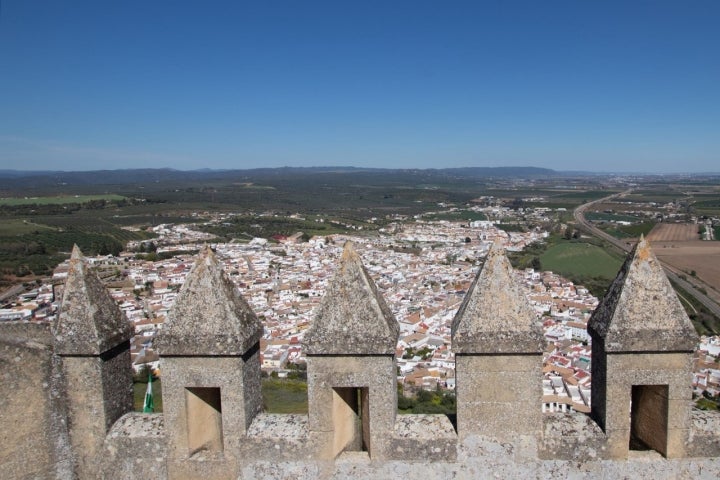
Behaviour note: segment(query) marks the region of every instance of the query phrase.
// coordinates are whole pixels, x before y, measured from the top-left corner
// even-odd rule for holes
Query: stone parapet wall
[[[170,350],[161,355],[165,414],[128,413],[132,407],[128,345],[124,322],[74,250],[76,296],[93,305],[66,305],[57,322],[69,322],[65,329],[24,322],[0,322],[0,390],[4,396],[0,408],[0,478],[9,480],[34,478],[85,479],[211,479],[480,478],[646,478],[650,479],[713,478],[720,476],[720,412],[698,412],[690,409],[690,334],[686,334],[687,317],[659,319],[660,332],[672,332],[660,350],[648,349],[629,338],[640,307],[633,299],[625,312],[610,304],[629,292],[647,297],[633,277],[650,278],[660,292],[667,288],[645,245],[622,270],[593,325],[593,415],[540,413],[540,350],[535,340],[521,347],[489,348],[488,338],[514,339],[505,329],[535,333],[534,317],[522,314],[525,306],[492,298],[493,290],[509,296],[509,266],[499,251],[492,253],[493,266],[477,277],[489,288],[474,291],[469,307],[462,309],[452,326],[462,350],[457,357],[457,415],[454,423],[444,415],[398,415],[394,350],[398,327],[356,254],[347,249],[334,282],[339,299],[324,298],[322,313],[312,326],[312,352],[308,352],[308,415],[262,414],[259,350],[260,324],[225,277],[209,249],[200,256],[193,281],[181,293],[188,316],[172,317],[180,324],[166,337]],[[187,344],[195,337],[185,334],[207,313],[214,321],[206,324],[204,351]],[[208,297],[227,304],[228,317],[217,316],[222,309],[203,309]],[[676,311],[661,304],[651,311],[677,317]],[[346,322],[369,302],[376,307]],[[224,291],[223,296],[206,297],[197,292]],[[644,450],[632,443],[638,439],[656,450]],[[72,339],[79,329],[85,329],[80,344]],[[503,318],[499,324],[485,322],[496,314]],[[375,325],[375,332],[365,332],[364,325]],[[617,346],[630,345],[637,350],[622,350]],[[343,338],[342,344],[333,345],[335,336]],[[659,336],[648,344],[656,348]]]
[[[118,420],[110,431],[105,439],[102,455],[102,478],[129,479],[164,479],[168,478],[166,463],[167,451],[167,442],[164,423],[164,415],[157,414],[129,413]]]
[[[422,442],[421,452],[429,452],[431,456],[423,459],[410,451],[408,457],[379,461],[373,460],[359,452],[346,452],[332,460],[322,460],[308,456],[298,444],[286,450],[290,442],[304,438],[296,433],[305,421],[294,415],[279,415],[288,419],[280,420],[274,415],[261,415],[260,424],[274,430],[273,434],[247,437],[242,441],[255,444],[246,451],[255,454],[247,455],[229,479],[284,479],[313,480],[347,479],[432,478],[478,479],[486,478],[579,479],[621,478],[669,480],[692,478],[717,478],[720,473],[720,461],[716,458],[665,459],[654,451],[633,452],[627,460],[605,460],[591,455],[593,448],[601,448],[600,444],[591,447],[593,434],[566,439],[568,445],[577,440],[584,443],[576,452],[587,457],[571,459],[541,459],[534,453],[545,448],[530,440],[503,443],[481,436],[469,436],[457,445],[457,458],[443,458],[433,449],[442,447],[442,441],[433,448],[434,441]],[[161,438],[146,433],[128,432],[121,437],[115,428],[106,441],[106,452],[115,451],[112,459],[107,455],[108,467],[104,478],[152,478],[162,480],[169,478],[163,468]],[[407,415],[408,421],[424,429],[427,425],[425,415]],[[142,423],[137,417],[130,422],[121,420],[123,425]],[[572,424],[576,419],[563,418],[560,423]]]
[[[720,412],[712,411],[691,410],[692,422],[689,431],[689,439],[686,449],[686,455],[689,457],[720,457]]]
[[[49,325],[24,322],[0,322],[0,422],[0,478],[6,479],[25,478],[72,478],[73,456],[68,436],[67,421],[67,408],[68,404],[60,359],[52,353],[52,337]]]

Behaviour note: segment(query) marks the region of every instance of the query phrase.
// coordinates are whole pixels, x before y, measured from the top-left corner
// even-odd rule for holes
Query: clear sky
[[[181,169],[335,165],[413,168],[520,165],[570,170],[676,172],[720,171],[720,0],[527,1],[305,1],[53,0],[0,0],[0,168],[81,170],[107,168],[168,167]]]

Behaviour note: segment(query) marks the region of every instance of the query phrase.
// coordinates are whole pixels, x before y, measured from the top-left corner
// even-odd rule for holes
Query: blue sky
[[[716,1],[452,1],[252,1],[70,1],[0,0],[0,168],[81,170],[105,168],[170,167],[181,169],[341,165],[412,168],[527,165],[567,170],[675,172],[720,171],[720,3]]]

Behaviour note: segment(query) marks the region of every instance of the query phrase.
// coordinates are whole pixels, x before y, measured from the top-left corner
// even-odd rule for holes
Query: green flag
[[[145,396],[143,409],[143,413],[150,413],[154,412],[154,408],[152,388],[152,373],[149,373],[148,383]]]

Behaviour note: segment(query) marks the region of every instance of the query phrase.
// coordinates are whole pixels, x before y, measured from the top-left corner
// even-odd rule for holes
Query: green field
[[[5,236],[11,236],[29,234],[42,231],[55,231],[56,229],[46,225],[38,224],[28,220],[14,218],[12,219],[4,219],[0,220],[0,237]]]
[[[578,191],[568,192],[557,195],[553,195],[552,198],[553,200],[562,199],[575,200],[579,203],[586,203],[590,201],[600,199],[608,196],[618,192],[617,190],[606,190],[594,190]]]
[[[262,387],[263,407],[264,411],[271,413],[308,413],[307,383],[305,381],[288,379],[264,378],[262,381]]]
[[[654,227],[656,223],[651,221],[648,222],[644,222],[637,224],[631,225],[615,226],[613,225],[606,228],[605,226],[600,227],[607,233],[619,239],[630,238],[638,238],[641,234],[647,236]]]
[[[126,197],[114,194],[105,194],[101,195],[73,195],[61,196],[43,197],[5,198],[0,198],[0,205],[18,206],[19,205],[51,205],[74,204],[80,204],[98,200],[113,201],[117,201],[124,200]]]
[[[134,399],[134,411],[142,411],[143,409],[144,400],[147,387],[147,383],[141,382],[133,383]],[[159,413],[163,411],[162,392],[162,384],[160,379],[154,380],[152,385],[153,391],[153,396],[154,412]]]
[[[482,221],[487,220],[487,216],[483,213],[469,210],[459,210],[459,211],[439,213],[425,215],[422,217],[426,220],[437,220],[460,221]]]
[[[615,277],[622,263],[621,259],[609,253],[600,247],[585,242],[563,242],[550,246],[540,257],[543,269],[552,271],[559,274],[570,277],[584,276],[597,277],[603,277],[611,280]]]
[[[697,215],[715,216],[720,215],[720,197],[716,194],[711,194],[709,195],[694,195],[694,198],[698,200],[692,204],[692,208]]]
[[[262,384],[263,407],[265,412],[274,413],[308,413],[307,382],[299,380],[264,378]],[[147,386],[146,382],[137,382],[133,384],[134,396],[134,411],[142,411]],[[163,412],[162,391],[162,381],[156,378],[153,382],[153,397],[155,412]]]
[[[626,215],[593,211],[585,213],[585,219],[592,221],[624,221],[635,222],[639,220],[638,217]]]

